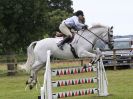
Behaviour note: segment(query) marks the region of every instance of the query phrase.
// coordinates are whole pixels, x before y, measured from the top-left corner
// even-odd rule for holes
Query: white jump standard
[[[97,92],[98,96],[107,96],[108,94],[107,86],[108,84],[106,74],[102,60],[102,58],[101,56],[99,62],[98,60],[96,66],[77,67],[68,68],[62,69],[51,70],[50,57],[50,51],[51,50],[47,51],[47,57],[46,70],[44,76],[44,82],[43,86],[42,86],[40,91],[41,95],[39,98],[40,99],[56,99],[68,97],[77,96],[87,95],[92,94],[96,94]],[[64,92],[52,93],[52,87],[57,87],[73,85],[84,84],[86,83],[97,83],[97,88],[89,88],[85,89],[75,90]],[[90,72],[92,71],[96,71],[97,77],[84,78],[76,79],[65,80],[51,81],[51,77],[53,76],[66,75],[76,74],[86,72]]]

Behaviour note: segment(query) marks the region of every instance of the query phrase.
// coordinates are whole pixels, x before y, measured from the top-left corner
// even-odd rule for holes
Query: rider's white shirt
[[[76,28],[77,30],[81,30],[83,26],[86,26],[84,24],[80,23],[77,16],[73,16],[69,18],[68,18],[62,22],[64,23],[69,27],[71,28],[72,27]]]

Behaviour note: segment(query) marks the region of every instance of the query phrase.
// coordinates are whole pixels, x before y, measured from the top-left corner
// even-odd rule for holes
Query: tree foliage
[[[52,11],[48,13],[49,19],[48,25],[49,29],[48,28],[48,33],[50,36],[54,36],[56,31],[59,31],[59,26],[61,22],[69,16],[73,15],[72,14],[67,12],[63,10],[58,9],[53,11]]]
[[[52,11],[58,9],[71,13],[73,12],[73,8],[70,6],[74,3],[70,0],[47,0],[47,3],[50,11]]]
[[[9,51],[18,52],[26,50],[27,46],[33,41],[41,39],[48,33],[50,33],[47,35],[52,35],[53,31],[57,30],[58,26],[61,21],[62,20],[70,15],[73,11],[72,7],[71,9],[72,1],[70,0],[0,0],[0,53],[6,53]]]

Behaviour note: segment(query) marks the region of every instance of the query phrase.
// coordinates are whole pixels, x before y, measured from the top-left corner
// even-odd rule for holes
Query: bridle
[[[109,44],[110,44],[109,41],[110,43],[110,38],[109,27],[108,30],[106,34],[106,35],[103,36],[103,38],[107,35],[108,35],[108,39],[109,37],[108,42],[103,39],[97,35],[95,33],[88,29],[87,30],[99,39],[103,41],[104,43]]]
[[[110,39],[111,36],[114,36],[112,35],[110,35],[110,29],[108,27],[108,30],[106,34],[106,35],[103,36],[103,38],[100,37],[90,30],[88,28],[87,30],[99,39],[103,41],[105,43],[109,45],[110,45],[110,42],[112,42]],[[90,41],[81,35],[80,34],[79,35],[77,31],[77,35],[78,35],[91,44],[92,44],[92,48],[96,45],[94,44]],[[103,39],[107,34],[108,36],[108,41],[106,41]],[[83,32],[84,32],[84,31],[83,30]],[[83,34],[83,33],[82,32],[82,34]]]

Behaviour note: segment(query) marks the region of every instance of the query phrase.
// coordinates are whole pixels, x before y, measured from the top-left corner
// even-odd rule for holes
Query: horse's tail
[[[31,43],[27,49],[27,56],[28,56],[27,60],[25,64],[20,66],[20,67],[22,70],[26,70],[26,72],[30,72],[31,67],[34,63],[35,59],[34,50],[34,45],[38,42],[36,41],[35,41]]]

